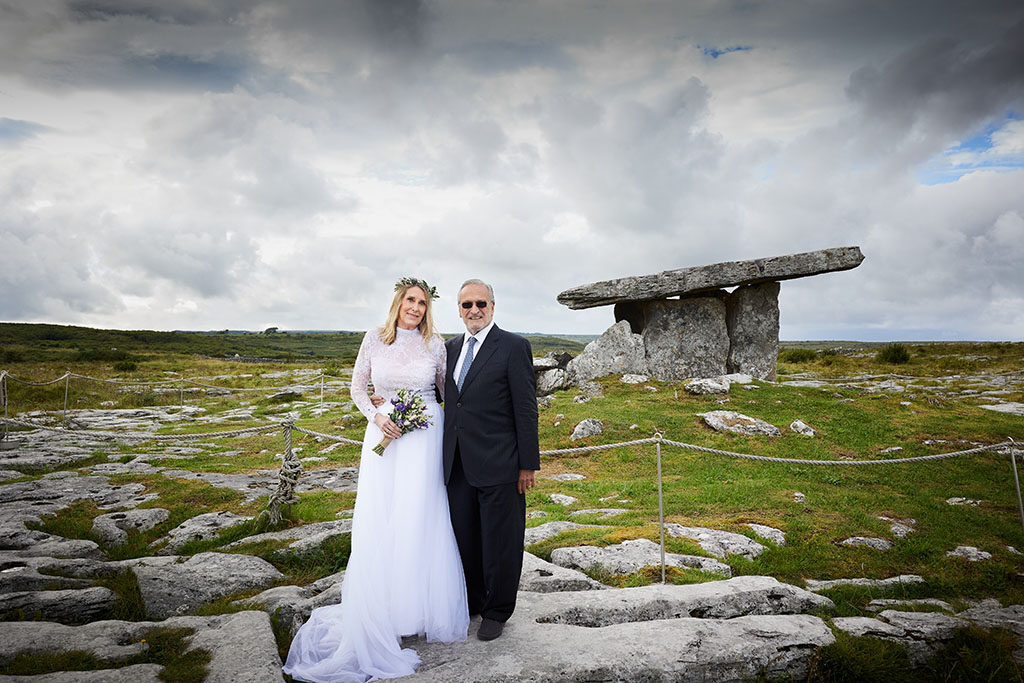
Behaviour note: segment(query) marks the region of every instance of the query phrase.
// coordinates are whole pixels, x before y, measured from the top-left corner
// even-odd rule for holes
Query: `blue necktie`
[[[474,357],[474,347],[477,340],[472,335],[469,339],[466,355],[457,380],[457,389],[461,392],[463,383],[467,374]]]

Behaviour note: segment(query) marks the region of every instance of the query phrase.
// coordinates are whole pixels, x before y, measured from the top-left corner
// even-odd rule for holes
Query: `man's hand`
[[[385,402],[385,398],[375,393],[370,396],[371,402],[375,408],[380,406]]]
[[[517,486],[518,493],[523,494],[536,485],[535,478],[535,471],[524,469],[520,471]]]

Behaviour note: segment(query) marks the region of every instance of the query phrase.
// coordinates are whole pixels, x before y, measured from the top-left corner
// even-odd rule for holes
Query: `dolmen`
[[[603,281],[571,288],[559,294],[556,300],[574,310],[613,305],[616,323],[574,359],[556,368],[539,366],[538,384],[540,393],[613,373],[648,375],[665,382],[742,373],[761,380],[775,380],[778,349],[780,281],[852,269],[860,265],[864,258],[859,246],[849,246],[755,260],[726,262]]]

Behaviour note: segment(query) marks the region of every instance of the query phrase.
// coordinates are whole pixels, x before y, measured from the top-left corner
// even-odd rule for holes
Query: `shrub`
[[[782,351],[777,358],[782,362],[799,363],[808,362],[817,358],[817,354],[814,350],[808,349],[790,349]]]
[[[20,350],[12,349],[5,349],[0,355],[0,361],[7,363],[23,362],[24,357]]]
[[[137,368],[137,363],[133,361],[126,360],[115,363],[113,367],[115,371],[122,372],[134,372]]]
[[[910,353],[908,349],[905,345],[898,343],[893,343],[885,346],[877,353],[876,358],[877,362],[893,364],[904,364],[910,361]]]

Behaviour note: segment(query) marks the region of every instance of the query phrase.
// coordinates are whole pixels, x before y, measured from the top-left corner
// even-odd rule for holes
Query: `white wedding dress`
[[[352,399],[369,421],[363,443],[351,539],[353,547],[342,586],[342,603],[316,609],[294,637],[284,670],[296,679],[313,683],[363,683],[368,680],[413,674],[420,661],[414,649],[401,649],[401,636],[424,634],[428,641],[454,642],[466,640],[469,619],[463,569],[451,524],[443,476],[442,447],[443,414],[434,394],[435,384],[443,391],[446,366],[445,346],[437,336],[426,347],[419,331],[398,329],[394,344],[384,345],[375,329],[365,335],[356,360],[351,389]],[[390,401],[374,409],[366,390],[370,379],[376,392],[390,400],[401,387],[420,391],[433,422],[429,428],[409,432],[392,442],[381,457],[370,450],[383,438],[372,417],[378,412],[390,413]]]

